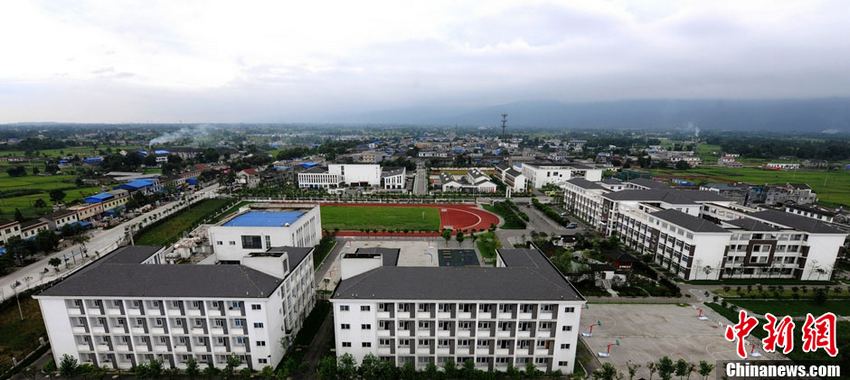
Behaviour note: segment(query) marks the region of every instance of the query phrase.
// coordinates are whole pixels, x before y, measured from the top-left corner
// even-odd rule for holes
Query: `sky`
[[[49,121],[68,122],[318,122],[344,120],[347,115],[412,107],[479,107],[519,101],[546,100],[577,102],[634,99],[758,99],[850,96],[850,3],[842,0],[632,1],[537,1],[533,0],[443,1],[111,1],[3,1],[0,7],[0,123]]]

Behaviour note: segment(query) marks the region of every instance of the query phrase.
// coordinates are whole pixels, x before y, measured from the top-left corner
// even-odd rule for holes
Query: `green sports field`
[[[765,170],[758,168],[736,168],[702,167],[682,171],[676,170],[652,170],[652,174],[675,178],[691,179],[700,183],[707,182],[743,182],[751,184],[769,184],[802,183],[809,184],[817,194],[819,201],[831,205],[841,204],[850,207],[850,171],[802,170],[777,171]]]
[[[326,230],[351,230],[358,231],[364,229],[390,230],[437,231],[440,227],[440,217],[438,208],[428,207],[395,207],[373,206],[321,206],[322,228]]]

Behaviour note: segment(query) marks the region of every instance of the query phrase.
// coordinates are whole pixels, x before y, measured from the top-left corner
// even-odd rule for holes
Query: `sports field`
[[[369,229],[385,230],[437,231],[441,226],[439,208],[427,207],[352,206],[321,205],[322,228],[326,230],[356,230]]]
[[[739,168],[701,167],[683,171],[675,170],[652,170],[652,175],[674,178],[690,179],[699,182],[743,182],[751,184],[769,184],[802,183],[809,184],[818,195],[818,199],[823,202],[836,205],[841,204],[850,206],[850,171],[802,170],[777,171],[765,170],[758,168]]]

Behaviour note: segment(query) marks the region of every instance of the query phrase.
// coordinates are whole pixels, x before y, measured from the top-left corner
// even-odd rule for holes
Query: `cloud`
[[[0,44],[5,56],[0,62],[0,122],[51,120],[115,122],[134,121],[323,121],[332,115],[397,107],[455,105],[472,106],[533,99],[579,101],[636,98],[756,98],[850,96],[850,10],[843,1],[794,0],[780,1],[573,1],[567,2],[500,0],[486,3],[449,1],[407,2],[389,1],[341,2],[215,1],[121,1],[35,2],[14,0],[0,3]]]

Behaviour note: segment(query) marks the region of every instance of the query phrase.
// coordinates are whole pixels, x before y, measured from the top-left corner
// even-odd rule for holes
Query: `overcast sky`
[[[416,1],[274,1],[270,2],[152,1],[3,1],[0,7],[0,122],[41,121],[101,122],[272,122],[323,121],[354,113],[420,106],[483,106],[526,100],[582,101],[661,98],[796,98],[850,95],[850,3],[844,0],[630,1]]]

